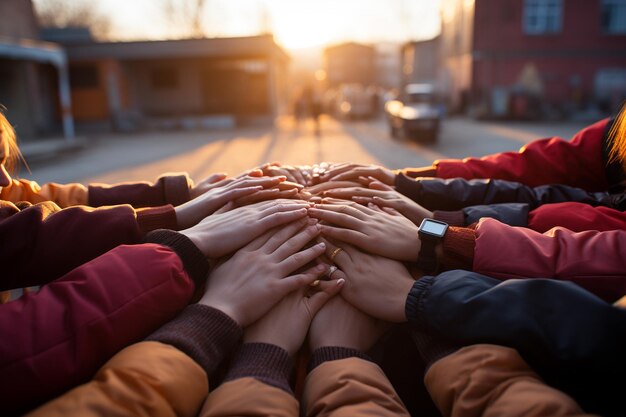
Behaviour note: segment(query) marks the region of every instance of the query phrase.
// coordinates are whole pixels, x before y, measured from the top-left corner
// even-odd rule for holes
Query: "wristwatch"
[[[417,267],[425,273],[432,273],[436,272],[438,265],[435,249],[436,249],[437,244],[441,242],[448,228],[448,224],[444,222],[427,218],[425,218],[420,225],[418,231],[418,235],[421,242],[421,247],[417,261]]]

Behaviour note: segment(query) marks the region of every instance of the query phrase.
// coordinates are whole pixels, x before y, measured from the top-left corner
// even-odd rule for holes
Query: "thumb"
[[[324,306],[326,302],[339,293],[345,284],[345,280],[342,278],[337,280],[325,281],[320,282],[319,287],[317,287],[321,290],[317,292],[304,301],[308,304],[310,315],[314,317],[320,309]]]

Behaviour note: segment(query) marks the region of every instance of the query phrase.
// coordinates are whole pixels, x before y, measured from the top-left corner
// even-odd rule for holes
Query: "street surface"
[[[215,172],[225,172],[234,175],[268,161],[278,161],[288,164],[311,164],[324,161],[380,164],[390,168],[415,167],[429,165],[435,159],[485,155],[508,150],[516,150],[533,139],[551,136],[559,136],[568,139],[587,124],[583,123],[565,123],[479,122],[465,118],[451,118],[444,121],[438,142],[433,144],[420,144],[403,140],[391,140],[386,122],[383,118],[370,121],[340,121],[327,117],[322,119],[321,136],[315,136],[312,122],[296,126],[291,119],[283,119],[274,127],[247,127],[230,130],[146,132],[137,134],[94,135],[85,138],[88,144],[85,148],[51,159],[36,161],[30,165],[31,173],[22,168],[20,176],[40,182],[96,182],[111,183],[124,181],[153,180],[162,173],[186,171],[197,181]]]

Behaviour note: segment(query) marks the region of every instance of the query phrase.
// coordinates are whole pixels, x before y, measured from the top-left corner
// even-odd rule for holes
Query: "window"
[[[626,0],[602,0],[601,5],[601,23],[603,32],[611,34],[626,34]]]
[[[70,66],[69,73],[71,88],[76,89],[82,89],[97,88],[99,85],[99,78],[98,69],[96,65],[79,65],[77,66]]]
[[[152,69],[151,78],[151,83],[153,88],[158,89],[174,89],[178,87],[179,82],[178,77],[178,73],[175,68],[169,67],[164,67],[160,68]]]
[[[563,0],[524,0],[523,28],[525,33],[535,35],[560,33],[562,26],[563,4]]]

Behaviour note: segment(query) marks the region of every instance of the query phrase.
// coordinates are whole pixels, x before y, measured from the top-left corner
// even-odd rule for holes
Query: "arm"
[[[70,388],[89,379],[106,360],[122,348],[143,338],[181,311],[189,301],[197,284],[201,285],[208,268],[202,254],[188,241],[178,243],[180,256],[171,249],[160,245],[150,244],[131,246],[121,246],[68,273],[60,279],[42,287],[38,293],[27,294],[12,302],[1,305],[0,324],[2,336],[0,343],[0,385],[4,387],[5,409],[10,414],[23,411],[58,395]],[[187,259],[185,269],[181,257]]]
[[[0,257],[3,264],[3,278],[0,289],[17,288],[47,283],[119,245],[138,243],[144,232],[161,227],[171,227],[176,224],[173,206],[167,206],[135,210],[128,205],[95,209],[82,206],[62,209],[52,202],[40,203],[20,211],[17,206],[4,201],[1,205],[0,222],[0,235],[7,244],[3,246]]]
[[[603,158],[604,146],[609,120],[605,119],[582,130],[569,141],[557,138],[539,140],[522,147],[519,152],[506,152],[479,158],[468,158],[461,160],[435,160],[436,176],[442,178],[494,178],[519,182],[532,186],[555,183],[578,187],[590,191],[605,191],[608,185]]]
[[[621,211],[606,207],[594,207],[584,204],[571,202],[573,203],[564,203],[545,205],[531,211],[528,217],[528,227],[539,232],[545,232],[556,226],[561,226],[575,232],[581,232],[587,230],[607,231],[614,230],[626,230],[626,212]]]
[[[477,179],[467,180],[460,178],[449,179],[433,178],[422,178],[412,179],[403,175],[398,175],[396,183],[396,190],[429,210],[459,210],[468,206],[507,203],[526,203],[532,209],[544,204],[575,201],[595,206],[603,205],[608,206],[612,205],[609,195],[604,192],[589,192],[582,189],[560,184],[545,185],[532,187],[516,182],[494,179]]]
[[[156,182],[152,183],[147,182],[121,183],[113,185],[98,184],[96,183],[90,184],[88,188],[88,205],[97,207],[98,206],[120,204],[129,204],[136,207],[159,206],[165,204],[171,204],[175,206],[182,204],[190,200],[190,189],[193,183],[186,174],[179,174],[177,175],[165,175],[158,178]]]
[[[0,199],[13,202],[26,201],[33,203],[38,203],[46,201],[51,201],[62,207],[67,207],[77,205],[86,205],[88,202],[88,191],[86,187],[81,184],[75,183],[67,184],[47,183],[41,186],[36,182],[23,179],[18,180],[13,179],[10,185],[0,190]]]
[[[546,384],[526,363],[514,349],[492,345],[473,345],[461,349],[436,361],[425,374],[425,386],[444,417],[464,417],[483,416],[487,417],[504,415],[511,416],[581,416],[586,415],[573,399]]]
[[[473,264],[472,271],[501,279],[520,278],[550,278],[572,281],[611,303],[626,293],[626,280],[623,275],[626,268],[626,259],[623,255],[626,247],[626,230],[616,230],[601,232],[593,230],[576,233],[559,227],[542,234],[526,228],[512,227],[491,219],[483,219],[477,224]]]

